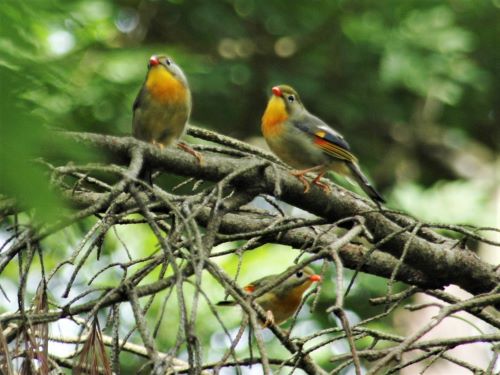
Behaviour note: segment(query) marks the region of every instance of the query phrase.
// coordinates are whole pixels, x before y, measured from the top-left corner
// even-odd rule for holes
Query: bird
[[[263,327],[267,327],[271,324],[275,324],[279,325],[287,321],[297,310],[300,305],[303,294],[313,283],[321,281],[321,276],[315,273],[309,266],[297,271],[285,280],[254,300],[266,311],[267,320],[263,323]],[[289,273],[294,266],[291,266],[281,273],[267,276],[254,281],[243,287],[244,291],[251,295],[257,292],[264,287],[268,287],[274,284],[283,276]],[[236,301],[227,300],[216,303],[219,306],[232,306],[237,304]]]
[[[324,174],[330,170],[354,179],[367,195],[380,207],[380,203],[386,203],[381,195],[370,183],[359,167],[357,159],[352,152],[349,145],[341,134],[332,128],[319,118],[308,112],[295,89],[288,85],[279,85],[272,87],[272,94],[262,117],[261,128],[264,137],[270,149],[284,162],[297,169],[291,173],[304,184],[304,194],[310,190],[310,184],[304,176],[307,172],[314,172],[318,175],[312,180],[312,184],[317,186],[326,192],[330,191],[329,186],[320,181]]]
[[[171,57],[164,55],[152,55],[149,60],[146,78],[133,104],[133,136],[138,139],[155,145],[162,149],[174,143],[183,135],[190,116],[192,105],[191,93],[187,79],[181,68],[175,63]],[[183,142],[179,142],[177,146],[196,157],[200,165],[202,161],[202,155]]]

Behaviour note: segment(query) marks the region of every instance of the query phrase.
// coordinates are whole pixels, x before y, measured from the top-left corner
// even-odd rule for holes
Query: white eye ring
[[[303,276],[303,272],[302,271],[298,271],[297,273],[296,271],[296,275],[299,279],[300,278]]]
[[[289,95],[287,98],[290,103],[294,102],[295,98],[293,95]]]

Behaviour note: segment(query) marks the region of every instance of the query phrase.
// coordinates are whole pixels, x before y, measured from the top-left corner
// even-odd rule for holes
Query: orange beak
[[[310,279],[310,281],[314,282],[318,282],[322,280],[320,279],[322,279],[320,275],[314,274],[315,275],[311,275],[309,279]]]
[[[277,86],[276,86],[272,88],[272,93],[276,96],[280,97],[282,96],[282,92],[280,88]]]
[[[160,62],[157,56],[155,55],[151,56],[151,57],[149,61],[149,65],[151,66],[155,66],[160,64]]]

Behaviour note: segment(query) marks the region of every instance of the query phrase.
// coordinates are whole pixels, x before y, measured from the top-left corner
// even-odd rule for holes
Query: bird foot
[[[304,174],[308,172],[308,170],[301,170],[297,171],[294,171],[290,173],[297,178],[304,186],[304,193],[307,193],[310,189],[310,184],[304,176]]]
[[[299,179],[303,183],[304,187],[304,193],[307,193],[310,189],[311,184],[307,180],[304,176],[306,173],[320,171],[316,178],[311,182],[316,185],[326,192],[330,191],[329,186],[319,181],[324,174],[326,172],[321,170],[325,168],[322,164],[314,167],[301,170],[296,170],[291,172],[291,174]]]
[[[151,142],[154,146],[159,147],[161,151],[163,150],[164,146],[163,144],[156,141],[157,140],[152,140]]]
[[[185,143],[183,142],[179,142],[177,145],[179,148],[192,155],[197,159],[200,166],[204,165],[203,164],[203,155],[193,149]]]
[[[326,193],[332,192],[330,186],[320,181],[324,174],[324,172],[317,175],[311,183],[317,186]]]
[[[265,328],[269,327],[270,325],[274,325],[275,323],[275,321],[273,313],[271,310],[267,310],[266,313],[266,319],[262,327]]]

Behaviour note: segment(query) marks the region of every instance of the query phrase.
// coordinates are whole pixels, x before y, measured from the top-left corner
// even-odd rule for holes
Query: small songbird
[[[282,160],[297,170],[291,173],[303,183],[305,188],[304,192],[309,192],[310,184],[304,176],[307,172],[316,172],[317,176],[311,182],[327,192],[330,190],[328,186],[320,181],[321,177],[330,170],[354,179],[368,196],[378,205],[386,201],[369,182],[358,166],[358,161],[351,151],[349,145],[342,136],[319,118],[308,112],[297,93],[292,87],[285,85],[280,85],[272,88],[272,94],[262,118],[261,128],[265,139],[271,150]]]
[[[187,79],[180,67],[170,58],[170,57],[153,55],[149,61],[146,78],[133,104],[133,137],[154,144],[161,148],[166,147],[177,141],[183,135],[190,115],[192,104],[190,91]],[[201,164],[201,155],[184,143],[179,142],[178,147],[195,156]]]
[[[269,325],[271,323],[276,324],[280,324],[291,318],[298,308],[301,302],[303,294],[314,282],[321,281],[321,276],[314,273],[313,269],[306,267],[296,272],[284,281],[269,291],[258,297],[254,300],[267,312],[267,319],[263,326]],[[270,275],[259,279],[247,285],[243,288],[247,293],[252,294],[260,289],[271,285],[275,285],[277,280],[283,275],[290,272],[292,266],[280,274]],[[222,301],[216,304],[222,306],[231,306],[236,305],[236,301]]]

